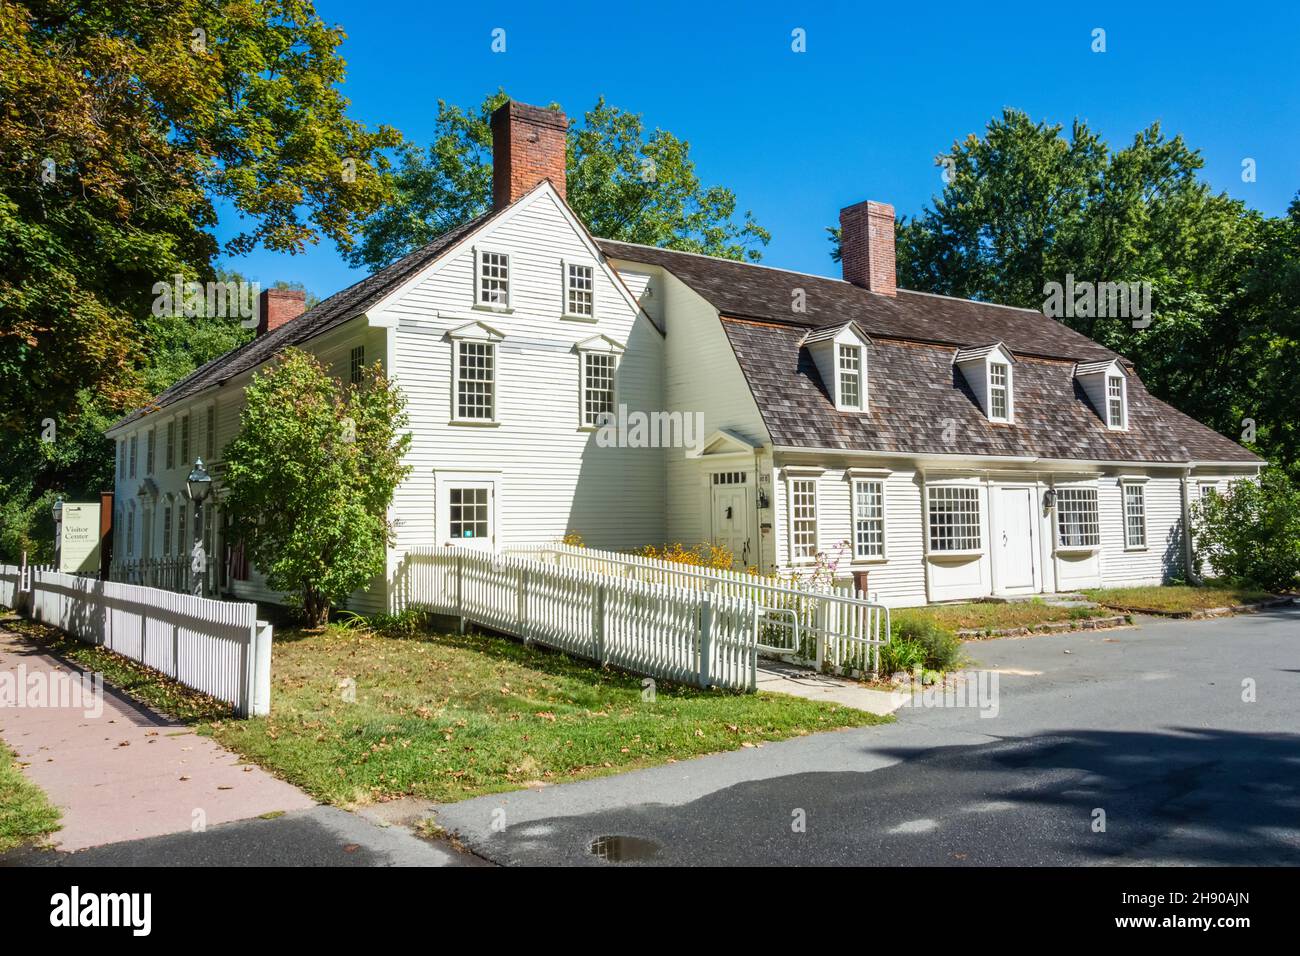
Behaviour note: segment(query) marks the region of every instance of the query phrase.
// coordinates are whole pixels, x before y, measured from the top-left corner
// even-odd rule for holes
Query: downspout
[[[1181,496],[1183,527],[1185,566],[1188,581],[1194,585],[1200,585],[1204,583],[1197,570],[1193,547],[1190,520],[1190,501],[1189,486],[1192,468],[1189,466],[1184,472],[1181,482]]]

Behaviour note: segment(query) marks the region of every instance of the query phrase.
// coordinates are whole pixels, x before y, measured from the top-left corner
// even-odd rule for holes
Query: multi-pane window
[[[150,429],[146,435],[146,464],[145,475],[151,475],[154,473],[155,465],[156,429]]]
[[[175,421],[169,421],[166,426],[165,449],[165,466],[168,471],[175,467]]]
[[[190,416],[186,415],[180,418],[180,459],[182,466],[188,469],[191,463],[190,450]]]
[[[135,543],[135,509],[129,509],[127,515],[125,553],[134,557],[135,553],[134,547]]]
[[[124,439],[118,441],[118,478],[123,480],[126,476],[126,459],[127,441]]]
[[[205,456],[210,463],[215,457],[216,431],[216,411],[215,406],[210,405],[206,410],[205,445]]]
[[[350,359],[350,370],[349,379],[351,383],[356,384],[360,383],[362,379],[362,373],[365,361],[364,345],[351,348]]]
[[[1007,364],[995,363],[990,366],[990,418],[1005,420],[1009,418],[1009,372]]]
[[[449,530],[451,539],[481,539],[489,537],[490,511],[489,499],[490,489],[483,487],[449,488]]]
[[[1217,495],[1217,486],[1213,484],[1208,483],[1199,485],[1199,499],[1205,499]]]
[[[457,347],[456,418],[465,420],[493,421],[495,413],[495,343],[459,341]]]
[[[189,548],[187,525],[187,506],[183,502],[178,505],[177,514],[176,537],[176,552],[179,557],[187,555]]]
[[[857,409],[861,407],[861,347],[840,345],[838,349],[839,397],[840,405],[845,408]]]
[[[1097,547],[1100,543],[1098,496],[1095,488],[1063,488],[1056,491],[1056,506],[1059,546],[1065,548]]]
[[[137,478],[138,446],[138,435],[134,434],[130,437],[129,458],[129,473],[131,478]]]
[[[982,546],[979,488],[962,486],[929,486],[927,492],[930,548],[931,552],[949,552],[978,551]]]
[[[1108,425],[1113,428],[1125,428],[1124,415],[1124,387],[1122,378],[1112,376],[1107,379],[1108,413]]]
[[[162,529],[163,543],[163,553],[164,557],[170,557],[172,553],[172,506],[166,505],[163,510],[163,525]]]
[[[614,376],[617,356],[607,353],[586,352],[582,356],[583,372],[583,416],[582,423],[587,426],[596,426],[602,424],[602,416],[614,413]]]
[[[509,257],[505,253],[481,252],[479,260],[479,302],[484,304],[506,306],[509,301]]]
[[[1125,483],[1123,487],[1125,526],[1125,547],[1130,548],[1143,548],[1147,547],[1145,512],[1145,486],[1139,483]]]
[[[568,263],[566,267],[566,314],[572,316],[589,317],[594,314],[594,270],[593,266]]]
[[[853,557],[863,559],[884,557],[884,482],[876,480],[854,480],[853,485]]]
[[[796,479],[791,482],[791,542],[793,559],[797,561],[815,559],[817,544],[816,479]]]
[[[212,556],[213,540],[215,521],[214,506],[206,503],[203,507],[202,542],[205,555]]]

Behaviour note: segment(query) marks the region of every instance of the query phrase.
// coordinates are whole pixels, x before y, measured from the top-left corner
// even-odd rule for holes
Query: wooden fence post
[[[705,591],[700,606],[700,627],[698,681],[699,687],[706,688],[711,684],[712,635],[714,616],[713,596],[711,592]]]
[[[463,636],[466,631],[466,619],[464,613],[463,590],[463,555],[457,550],[455,557],[456,589],[456,604],[458,620],[458,632]]]
[[[603,666],[606,662],[605,655],[605,614],[607,594],[606,585],[600,584],[597,588],[593,611],[592,629],[593,633],[593,658]]]
[[[519,634],[526,645],[530,642],[527,611],[529,576],[529,570],[524,566],[520,571],[519,584],[517,594],[516,613],[518,622]]]

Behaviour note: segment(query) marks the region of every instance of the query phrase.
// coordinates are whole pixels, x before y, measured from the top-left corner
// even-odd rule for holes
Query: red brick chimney
[[[264,290],[260,293],[258,301],[258,316],[257,337],[277,329],[303,313],[305,306],[305,292],[301,290],[293,290],[272,288]]]
[[[842,273],[844,280],[882,295],[896,296],[895,213],[892,205],[871,201],[867,201],[842,209],[840,213]]]
[[[493,137],[493,192],[494,208],[499,209],[515,201],[544,180],[549,180],[562,198],[566,195],[566,144],[567,118],[563,113],[511,101],[500,107],[492,114],[490,123]]]

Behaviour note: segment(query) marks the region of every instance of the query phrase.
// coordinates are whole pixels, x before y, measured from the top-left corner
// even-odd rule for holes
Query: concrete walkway
[[[809,668],[772,660],[762,660],[757,670],[757,690],[785,694],[808,699],[831,702],[883,716],[892,713],[909,699],[910,693],[892,692],[865,687],[861,682],[820,673]]]
[[[0,706],[0,738],[17,753],[28,777],[46,793],[62,814],[62,828],[50,837],[57,849],[67,851],[194,830],[274,812],[311,809],[316,803],[301,791],[254,766],[239,764],[239,757],[181,723],[165,719],[106,686],[98,716],[84,707]],[[50,684],[52,674],[77,674],[77,667],[38,651],[32,644],[0,627],[0,673],[25,671],[28,681]]]

